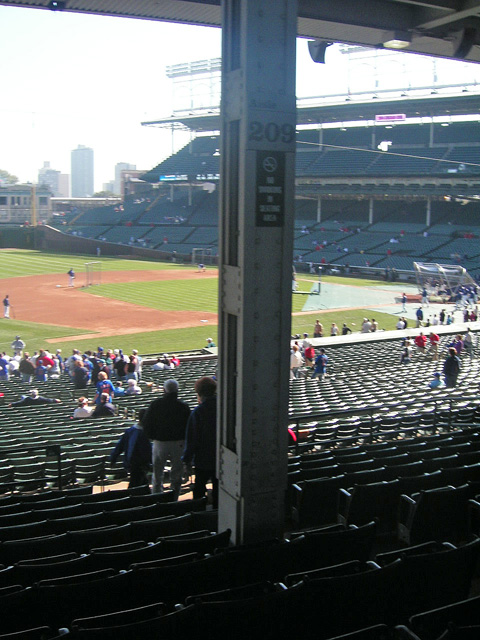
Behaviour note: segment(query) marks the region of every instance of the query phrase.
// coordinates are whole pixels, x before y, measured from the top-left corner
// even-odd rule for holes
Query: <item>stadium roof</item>
[[[424,117],[459,116],[480,113],[480,94],[469,94],[465,93],[454,97],[434,96],[419,98],[412,98],[406,97],[401,99],[351,100],[320,105],[297,108],[297,124],[302,125],[354,121],[363,121],[375,120],[375,116],[379,114],[405,114],[407,118]],[[210,132],[220,130],[220,112],[211,110],[207,113],[193,113],[186,115],[177,115],[142,123],[151,126],[174,126],[179,124],[184,128],[199,132]]]
[[[321,0],[298,0],[298,35],[330,42],[340,42],[375,47],[401,47],[404,51],[470,61],[480,62],[480,0],[336,0],[332,3]],[[146,19],[214,26],[221,26],[221,0],[0,0],[0,4],[14,6]]]

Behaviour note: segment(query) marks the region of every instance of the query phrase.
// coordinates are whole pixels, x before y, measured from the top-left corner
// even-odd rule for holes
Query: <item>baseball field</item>
[[[96,270],[93,285],[86,287],[86,263],[93,260],[91,256],[55,254],[15,249],[0,250],[0,295],[2,300],[8,293],[11,305],[9,319],[0,318],[0,350],[8,350],[15,335],[20,335],[31,351],[44,347],[50,350],[60,348],[66,352],[75,347],[82,349],[99,347],[110,348],[137,349],[143,354],[181,351],[205,347],[207,336],[217,340],[217,316],[218,284],[217,269],[212,267],[200,273],[194,265],[187,266],[150,261],[102,257],[95,260],[100,268]],[[292,296],[292,333],[311,332],[316,318],[320,317],[325,329],[333,322],[349,324],[353,330],[359,330],[365,311],[358,303],[339,309],[321,303],[315,311],[302,311],[315,278],[299,274],[298,281],[302,294]],[[325,286],[375,289],[379,282],[324,277]],[[378,310],[375,315],[382,329],[393,329],[398,317]],[[74,286],[69,288],[67,271],[75,270]],[[344,298],[350,296],[345,288]]]

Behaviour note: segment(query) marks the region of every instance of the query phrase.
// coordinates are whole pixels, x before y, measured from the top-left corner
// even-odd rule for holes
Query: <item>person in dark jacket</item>
[[[190,473],[192,463],[195,467],[195,483],[193,491],[194,499],[203,498],[206,493],[206,485],[208,481],[212,481],[212,496],[214,509],[218,506],[218,480],[216,476],[216,389],[217,385],[215,380],[210,377],[202,377],[195,382],[195,389],[199,404],[192,412],[188,421],[187,428],[185,449],[182,457],[186,472]]]
[[[45,397],[40,395],[37,389],[31,389],[28,396],[23,396],[19,401],[12,402],[7,406],[12,407],[17,407],[49,404],[60,403],[61,401],[60,399],[52,398]]]
[[[146,413],[146,409],[140,409],[138,416],[138,421],[125,431],[109,457],[113,465],[122,453],[124,454],[123,462],[124,466],[130,477],[129,488],[148,484],[147,472],[149,471],[151,465],[152,451],[152,446],[150,441],[145,434],[143,428],[143,419]]]
[[[86,389],[89,381],[89,373],[87,369],[83,364],[83,360],[76,360],[74,364],[73,373],[73,380],[75,389]]]
[[[190,408],[186,403],[178,399],[178,382],[172,378],[164,382],[164,394],[150,403],[143,421],[145,433],[153,442],[152,461],[153,466],[152,493],[162,493],[164,489],[164,471],[167,460],[171,461],[170,482],[170,488],[174,493],[177,500],[180,493],[183,476],[183,469],[181,457],[183,452],[187,422],[190,415]]]
[[[115,407],[110,401],[110,397],[108,393],[103,393],[102,392],[99,405],[98,403],[91,415],[91,417],[111,417],[115,416]]]
[[[458,375],[460,370],[460,360],[457,354],[455,347],[451,346],[448,350],[449,355],[447,357],[444,362],[443,371],[445,378],[445,382],[446,386],[451,388],[456,386],[457,380]]]

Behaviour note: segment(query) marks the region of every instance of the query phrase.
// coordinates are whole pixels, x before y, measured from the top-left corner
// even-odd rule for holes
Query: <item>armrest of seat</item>
[[[469,510],[470,532],[478,536],[480,533],[480,504],[477,500],[471,499],[469,502]]]
[[[291,495],[292,505],[291,507],[292,511],[291,516],[294,523],[298,526],[300,521],[300,511],[303,492],[303,488],[297,484],[293,484],[291,487]]]
[[[352,494],[347,490],[343,488],[339,488],[337,496],[337,522],[345,525],[347,524],[349,508],[352,498]]]
[[[409,496],[401,493],[399,504],[397,520],[397,532],[399,540],[409,544],[410,536],[410,525],[412,514],[416,504],[416,501]]]

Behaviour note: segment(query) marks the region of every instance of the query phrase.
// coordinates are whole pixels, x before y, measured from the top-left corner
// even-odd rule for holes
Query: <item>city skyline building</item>
[[[115,193],[115,183],[114,179],[102,184],[102,189],[104,192],[108,192]]]
[[[123,195],[122,190],[122,171],[132,170],[136,170],[136,165],[124,162],[120,162],[115,165],[115,174],[114,187],[113,192],[117,195]]]
[[[70,197],[70,174],[60,173],[58,180],[58,192],[59,190],[58,197]]]
[[[77,149],[72,150],[71,155],[71,193],[72,197],[91,197],[94,192],[94,152],[92,148],[82,145],[78,145]]]
[[[57,196],[61,195],[59,189],[60,189],[59,184],[61,172],[57,170],[54,170],[51,166],[49,161],[44,161],[43,167],[38,170],[38,182],[39,186],[45,186],[49,188],[53,196]]]

